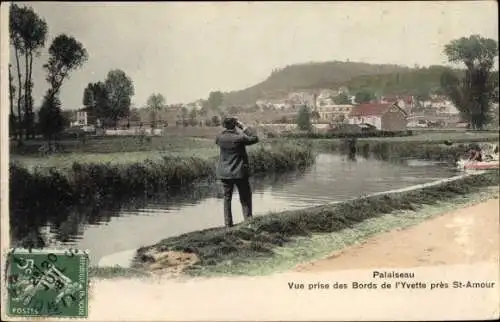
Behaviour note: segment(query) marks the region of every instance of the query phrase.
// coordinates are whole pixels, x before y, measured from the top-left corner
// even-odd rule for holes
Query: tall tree
[[[128,115],[131,104],[131,99],[135,92],[133,83],[130,77],[123,71],[119,69],[109,70],[104,83],[108,97],[109,107],[109,117],[115,127],[119,119]]]
[[[195,126],[197,123],[197,117],[198,111],[194,108],[192,108],[189,112],[189,123],[191,126]]]
[[[493,39],[485,38],[478,35],[472,35],[468,37],[463,37],[453,40],[445,46],[444,52],[451,63],[463,63],[466,67],[465,74],[461,80],[455,73],[448,71],[444,71],[441,78],[441,84],[444,90],[456,106],[461,113],[462,117],[470,124],[473,129],[482,129],[489,119],[490,104],[493,98],[498,76],[496,76],[491,71],[494,65],[495,59],[498,55],[498,43]]]
[[[64,121],[61,110],[61,103],[58,95],[54,95],[49,88],[44,97],[43,102],[38,114],[39,116],[39,129],[40,131],[48,141],[50,146],[51,141],[56,139],[56,135],[62,131],[64,125]]]
[[[9,136],[12,136],[16,137],[17,133],[16,126],[16,118],[14,110],[14,101],[16,88],[13,82],[13,78],[11,70],[11,64],[9,64],[9,105],[10,109],[9,118]]]
[[[17,108],[18,130],[19,137],[18,138],[21,142],[22,138],[22,125],[23,121],[22,112],[21,98],[23,94],[22,77],[20,62],[20,57],[22,50],[23,46],[22,39],[20,35],[20,31],[23,25],[22,18],[21,8],[13,2],[10,6],[9,17],[9,30],[10,42],[14,49],[15,58],[16,62],[17,78],[18,82],[17,91],[18,89],[17,98]]]
[[[222,104],[223,100],[223,96],[222,92],[218,91],[214,91],[209,93],[208,102],[211,109],[215,110],[219,110],[219,109]]]
[[[102,122],[107,124],[109,116],[109,102],[107,93],[106,88],[104,83],[99,81],[95,83],[89,83],[84,90],[82,103],[85,107],[85,111],[87,111],[88,117],[89,122],[94,123],[98,119]]]
[[[68,79],[71,72],[81,67],[88,60],[88,55],[86,50],[83,45],[74,38],[65,34],[61,34],[54,39],[49,49],[49,58],[48,63],[43,66],[47,72],[47,76],[46,79],[49,83],[51,87],[49,91],[48,95],[56,96],[59,92],[64,80]]]
[[[311,118],[311,113],[308,107],[304,105],[300,107],[300,108],[297,115],[296,123],[299,130],[308,131],[310,131],[312,127]]]
[[[152,116],[152,127],[156,129],[156,123],[157,113],[164,109],[166,105],[166,100],[164,96],[162,94],[158,93],[159,94],[151,94],[147,101],[147,105],[150,110],[151,110]]]
[[[21,7],[15,4],[11,4],[9,15],[10,17],[9,27],[10,31],[10,42],[14,49],[18,82],[17,106],[18,114],[18,118],[19,139],[22,139],[22,130],[26,129],[26,138],[34,136],[34,126],[33,107],[32,90],[33,86],[32,77],[32,69],[34,57],[38,57],[41,50],[45,45],[48,27],[46,22],[30,7],[26,6]],[[24,82],[23,80],[20,60],[24,55]]]
[[[188,107],[182,106],[181,109],[181,118],[183,126],[186,126],[187,124],[187,120],[186,120],[188,116],[189,112],[187,108]]]
[[[61,103],[59,97],[59,92],[64,80],[69,78],[70,72],[75,70],[82,66],[86,61],[88,57],[87,52],[83,45],[74,38],[65,34],[61,34],[54,39],[49,49],[49,57],[48,62],[43,66],[47,73],[46,79],[50,86],[45,95],[42,106],[39,112],[40,129],[44,135],[49,141],[56,138],[56,134],[62,130],[64,125],[64,120],[61,111]]]
[[[40,56],[40,51],[45,45],[48,29],[46,21],[37,15],[32,8],[27,8],[26,11],[27,23],[22,30],[22,37],[24,41],[25,71],[26,74],[25,81],[26,110],[27,120],[26,128],[27,132],[26,134],[34,137],[33,124],[34,126],[33,101],[32,94],[33,84],[32,80],[33,66],[33,59]]]
[[[17,78],[18,82],[17,91],[18,89],[17,98],[17,104],[19,139],[21,142],[22,138],[22,129],[23,121],[21,96],[23,96],[23,82],[20,58],[24,53],[24,41],[22,37],[23,30],[26,26],[26,17],[25,12],[26,10],[15,4],[11,4],[9,12],[9,33],[10,43],[13,47],[16,64]]]

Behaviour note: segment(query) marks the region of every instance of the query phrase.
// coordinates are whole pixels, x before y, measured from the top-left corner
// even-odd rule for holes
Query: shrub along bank
[[[190,185],[200,180],[213,180],[215,175],[216,158],[182,157],[165,156],[159,160],[122,164],[100,163],[81,163],[75,162],[70,169],[60,171],[54,168],[43,168],[30,171],[13,163],[10,168],[10,207],[19,211],[27,207],[47,207],[61,205],[69,205],[90,200],[97,203],[107,198],[118,199],[136,195],[151,195],[161,191],[174,191]],[[305,167],[313,163],[315,158],[311,146],[304,144],[271,144],[249,150],[250,171],[254,174],[279,173]]]
[[[469,144],[474,143],[487,143],[498,144],[499,136],[488,135],[468,138],[464,137],[443,140],[441,139],[433,138],[414,140],[380,139],[360,139],[356,140],[356,149],[357,153],[366,157],[371,156],[384,160],[397,159],[404,159],[411,158],[450,162],[455,162],[466,154]],[[313,146],[317,149],[322,151],[339,152],[343,153],[349,151],[349,145],[346,140],[332,140],[321,139],[312,141]],[[300,143],[304,140],[298,140]]]
[[[414,190],[391,194],[367,197],[341,203],[326,205],[304,209],[271,214],[257,217],[230,228],[216,228],[193,232],[165,239],[154,245],[140,248],[135,257],[133,267],[137,269],[148,269],[152,264],[156,264],[154,255],[166,252],[179,252],[196,255],[197,260],[193,265],[187,266],[185,272],[193,274],[205,267],[229,261],[236,263],[247,262],[256,257],[269,257],[273,255],[273,249],[293,240],[294,237],[309,236],[314,233],[331,233],[350,227],[366,219],[383,215],[398,210],[414,210],[421,205],[432,204],[449,198],[467,194],[479,190],[485,186],[498,185],[499,181],[499,171],[494,171],[489,173],[461,178],[456,180]]]

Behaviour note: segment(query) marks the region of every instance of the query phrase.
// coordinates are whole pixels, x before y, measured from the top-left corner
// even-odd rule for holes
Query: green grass
[[[407,137],[377,138],[365,138],[357,140],[357,152],[367,157],[370,156],[385,160],[414,158],[448,162],[453,163],[465,155],[469,144],[474,142],[481,143],[498,144],[499,138],[498,133],[484,132],[470,132],[470,134],[464,133],[433,133],[423,134]],[[340,139],[301,139],[296,142],[308,142],[317,150],[334,152],[335,151],[345,152],[348,148],[345,141]],[[447,141],[452,144],[444,144]]]
[[[186,273],[197,276],[220,276],[235,275],[260,276],[289,271],[300,264],[321,259],[336,251],[342,250],[346,247],[360,243],[374,235],[390,231],[397,228],[405,228],[414,226],[426,220],[460,208],[493,198],[498,198],[499,191],[497,187],[490,187],[469,195],[460,196],[432,205],[424,205],[416,211],[409,210],[403,211],[398,211],[377,217],[367,219],[349,228],[344,229],[338,232],[319,234],[313,234],[308,237],[296,237],[290,242],[281,247],[276,247],[272,257],[256,258],[251,261],[241,262],[227,261],[211,266],[203,266]]]
[[[358,244],[375,235],[397,229],[402,229],[417,225],[427,220],[458,209],[485,201],[499,196],[499,187],[487,187],[467,195],[459,195],[453,198],[433,204],[425,204],[414,211],[410,210],[396,211],[377,217],[367,219],[348,228],[333,233],[317,233],[307,237],[296,237],[282,246],[274,247],[273,256],[267,257],[259,257],[243,262],[225,261],[209,266],[201,266],[194,270],[187,270],[187,276],[202,276],[206,277],[225,276],[262,276],[289,271],[300,264],[321,259],[336,251]],[[137,268],[105,267],[90,267],[89,274],[91,278],[107,279],[118,278],[143,278],[152,277],[151,273],[143,269]]]
[[[75,162],[82,163],[98,163],[115,165],[122,164],[131,164],[145,162],[148,160],[155,162],[160,162],[163,158],[168,156],[173,157],[192,157],[211,158],[216,156],[218,152],[216,148],[200,148],[186,149],[175,151],[146,151],[124,152],[100,153],[71,153],[50,155],[45,157],[23,156],[19,156],[15,155],[11,156],[11,161],[33,171],[36,167],[47,168],[53,167],[62,170],[69,169]]]
[[[485,186],[498,185],[499,179],[498,170],[485,174],[467,177],[451,182],[446,182],[439,185],[401,193],[363,198],[341,203],[279,213],[274,213],[264,216],[260,216],[231,228],[215,228],[185,234],[165,239],[154,245],[140,248],[136,255],[134,267],[141,268],[143,264],[152,260],[144,254],[152,248],[161,251],[178,251],[195,253],[200,259],[199,263],[189,269],[188,273],[194,273],[212,266],[223,265],[229,266],[245,264],[258,258],[271,258],[275,253],[276,247],[281,247],[299,237],[310,237],[314,234],[338,232],[352,227],[368,219],[378,217],[395,211],[410,210],[414,211],[423,205],[431,205],[447,199],[466,195],[471,192],[475,192]]]
[[[215,179],[215,169],[217,162],[216,154],[206,154],[202,157],[183,152],[177,155],[169,153],[159,154],[154,158],[148,158],[140,161],[122,162],[103,162],[100,158],[88,159],[82,158],[63,161],[59,164],[49,163],[47,167],[28,166],[21,164],[11,164],[10,171],[10,197],[11,209],[25,209],[31,207],[39,208],[43,206],[49,209],[60,206],[67,206],[84,202],[92,202],[98,204],[106,199],[123,200],[136,195],[145,196],[182,188],[186,189],[196,182]],[[306,167],[314,162],[315,156],[310,146],[306,145],[276,143],[265,144],[249,149],[250,170],[252,174],[269,174],[280,173]],[[103,154],[106,158],[110,154]]]
[[[481,142],[494,141],[498,141],[499,136],[498,132],[474,132],[434,132],[420,133],[410,136],[403,137],[371,138],[364,138],[357,140],[362,142],[364,141],[371,142],[375,141],[392,142],[423,142],[427,143],[434,142],[441,143],[446,140],[449,140],[453,142],[458,143],[477,141]]]
[[[88,163],[131,164],[148,160],[157,161],[166,156],[177,157],[188,157],[211,158],[217,155],[218,151],[213,139],[207,139],[187,137],[169,136],[171,137],[153,137],[141,140],[137,137],[105,137],[88,139],[85,144],[75,140],[66,140],[60,142],[63,152],[46,156],[39,156],[37,149],[44,141],[26,141],[23,147],[11,146],[11,161],[31,170],[37,167],[47,168],[54,167],[61,169],[67,169],[75,162]],[[499,138],[498,133],[492,132],[435,132],[419,133],[413,136],[376,138],[364,138],[358,139],[358,152],[374,152],[375,155],[383,153],[390,154],[394,157],[409,157],[412,153],[414,157],[434,157],[437,149],[436,144],[447,154],[452,153],[454,158],[457,151],[464,148],[459,144],[475,142],[498,142]],[[336,151],[343,149],[343,139],[294,139],[272,138],[263,140],[263,145],[284,142],[306,142],[321,150]],[[423,153],[419,147],[420,144],[431,147],[429,153]],[[446,140],[453,142],[453,146],[449,147],[442,144]],[[259,145],[250,147],[250,150],[256,149]],[[369,146],[368,150],[365,146]]]

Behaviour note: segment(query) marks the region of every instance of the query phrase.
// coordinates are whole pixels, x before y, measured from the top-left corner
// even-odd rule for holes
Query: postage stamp
[[[84,318],[88,316],[88,276],[89,258],[87,252],[76,249],[54,250],[44,250],[12,249],[7,255],[6,264],[7,307],[7,314],[16,317],[77,317]]]

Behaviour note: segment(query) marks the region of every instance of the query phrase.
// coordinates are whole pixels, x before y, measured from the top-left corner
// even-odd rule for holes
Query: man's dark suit
[[[222,181],[224,188],[224,215],[225,225],[229,227],[233,225],[231,205],[233,191],[235,185],[237,187],[243,211],[244,219],[252,218],[252,194],[249,182],[249,164],[246,146],[254,144],[259,141],[258,137],[247,128],[239,134],[236,129],[230,130],[226,129],[216,137],[216,143],[220,148],[220,156],[217,168],[217,178]]]

